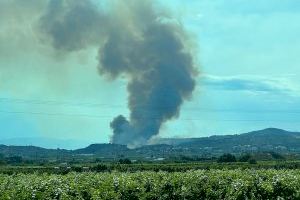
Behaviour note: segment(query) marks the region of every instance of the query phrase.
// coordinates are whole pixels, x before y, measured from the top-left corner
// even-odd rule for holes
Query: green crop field
[[[77,173],[73,172],[65,175],[49,174],[26,174],[0,175],[0,199],[11,199],[15,200],[22,199],[126,199],[130,200],[139,199],[300,199],[300,170],[237,170],[201,170],[182,172],[147,172],[149,171],[131,173],[121,172],[107,172],[101,173],[89,172]]]

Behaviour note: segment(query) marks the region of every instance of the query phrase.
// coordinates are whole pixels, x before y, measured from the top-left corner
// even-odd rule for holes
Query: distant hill
[[[147,145],[134,149],[129,149],[126,145],[112,144],[93,144],[83,148],[74,150],[50,149],[32,146],[14,146],[0,145],[0,154],[3,154],[7,156],[14,155],[20,155],[26,157],[54,157],[58,155],[63,156],[72,156],[76,155],[81,156],[96,156],[109,158],[122,157],[137,157],[144,158],[149,157],[153,158],[183,155],[219,155],[223,153],[262,152],[295,152],[300,153],[300,132],[291,132],[274,128],[269,128],[267,129],[236,135],[225,135],[196,138],[167,138],[157,139],[155,145]]]
[[[72,151],[77,154],[82,154],[109,155],[119,155],[142,156],[161,156],[165,155],[188,154],[214,153],[227,152],[235,153],[253,151],[281,151],[300,152],[300,132],[291,132],[274,128],[269,128],[263,130],[255,131],[238,135],[225,135],[196,138],[164,138],[155,140],[157,144],[147,145],[134,149],[128,149],[125,145],[109,144],[94,144],[84,148]]]
[[[192,138],[161,138],[155,139],[154,143],[161,144],[167,144],[175,146],[196,146],[194,147],[208,146],[215,147],[215,145],[220,146],[219,142],[226,146],[239,145],[277,145],[291,143],[295,143],[296,146],[300,145],[297,141],[300,137],[300,132],[291,132],[280,129],[274,128],[268,128],[262,130],[254,131],[246,133],[233,135],[216,135],[208,137]]]
[[[84,141],[65,139],[66,140],[50,138],[38,137],[24,137],[22,138],[14,138],[4,139],[0,140],[0,144],[6,145],[21,146],[38,146],[44,148],[53,149],[62,148],[71,150],[80,148],[84,144],[88,145],[89,143]]]
[[[21,156],[25,158],[42,158],[57,157],[58,153],[60,155],[65,155],[70,153],[66,150],[64,150],[58,149],[60,150],[48,149],[39,147],[31,146],[12,146],[0,145],[0,153],[6,156]]]
[[[112,144],[92,144],[85,148],[74,150],[73,153],[78,154],[93,154],[98,155],[111,156],[122,153],[126,154],[129,150],[126,145]]]
[[[192,140],[188,141],[182,140],[182,142],[177,142],[178,144],[177,146],[193,148],[203,148],[208,147],[212,148],[225,150],[227,151],[237,149],[235,150],[242,149],[248,149],[252,148],[252,150],[258,149],[261,150],[276,150],[276,148],[287,149],[294,151],[295,150],[300,150],[300,132],[291,132],[279,129],[273,128],[269,128],[263,130],[255,131],[238,135],[213,136],[209,137],[201,138],[196,138]]]

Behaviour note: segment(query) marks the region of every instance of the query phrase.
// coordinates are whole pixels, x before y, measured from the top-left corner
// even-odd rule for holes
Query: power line
[[[74,102],[66,101],[48,100],[26,99],[16,98],[18,99],[12,98],[0,98],[0,101],[5,101],[11,103],[18,103],[22,104],[39,105],[61,106],[90,107],[106,107],[111,109],[112,108],[122,108],[126,107],[124,105],[116,104],[99,103],[85,102]],[[209,112],[230,112],[235,113],[233,112],[246,113],[279,113],[296,114],[300,114],[300,110],[245,110],[223,109],[210,109],[202,108],[198,106],[196,107],[186,107],[183,109],[188,110],[194,111]],[[150,106],[150,104],[143,104],[145,105],[140,105],[132,106],[132,108],[143,110],[151,111],[155,112],[155,110],[171,108],[175,108],[175,106]]]
[[[21,98],[16,99],[8,98],[0,98],[0,101],[5,101],[11,103],[16,103],[40,105],[54,105],[71,106],[93,106],[91,107],[98,106],[106,106],[107,104],[92,103],[90,102],[83,103],[66,101],[48,100],[44,100],[30,99],[19,99]]]
[[[116,116],[106,116],[96,115],[80,114],[60,113],[56,113],[36,112],[16,111],[10,111],[0,110],[0,113],[13,114],[20,114],[39,115],[50,116],[69,117],[80,117],[97,118],[108,119],[112,119]],[[299,123],[299,120],[289,120],[283,119],[285,120],[279,119],[210,119],[192,118],[180,118],[175,120],[180,121],[213,121],[232,122],[282,122],[295,123]],[[137,119],[156,120],[160,120],[160,118],[156,117],[141,117]]]
[[[78,114],[62,113],[54,113],[38,112],[34,112],[18,111],[12,111],[0,110],[0,113],[11,114],[21,114],[38,115],[53,116],[72,117],[76,116],[79,117],[98,118],[110,118],[113,116],[102,116],[96,115],[82,114]]]

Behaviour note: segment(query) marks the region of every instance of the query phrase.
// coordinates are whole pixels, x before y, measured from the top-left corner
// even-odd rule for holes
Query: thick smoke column
[[[47,37],[44,39],[48,40],[49,36],[53,46],[57,50],[66,52],[71,51],[75,51],[83,49],[93,45],[99,46],[99,44],[103,38],[104,33],[107,29],[108,20],[106,16],[96,8],[94,4],[87,0],[50,0],[44,15],[40,19],[40,31]]]
[[[111,1],[111,7],[104,12],[97,9],[88,1],[66,1],[51,0],[46,13],[41,19],[41,26],[45,33],[52,38],[52,44],[57,49],[65,51],[76,51],[91,45],[99,44],[99,70],[101,75],[107,75],[113,79],[124,74],[129,81],[127,87],[129,95],[128,106],[131,112],[128,120],[121,115],[115,118],[111,123],[113,134],[111,143],[125,144],[135,146],[146,144],[151,137],[157,135],[163,123],[179,116],[180,107],[184,101],[190,97],[195,87],[195,79],[196,71],[193,64],[193,57],[188,45],[188,39],[181,25],[173,20],[166,11],[157,9],[152,1],[148,0]]]

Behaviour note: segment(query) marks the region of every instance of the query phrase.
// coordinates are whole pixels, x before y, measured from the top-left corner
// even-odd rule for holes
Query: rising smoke
[[[168,12],[160,8],[152,0],[131,0],[125,1],[117,0],[111,1],[102,9],[90,1],[74,0],[51,0],[44,14],[40,19],[39,26],[43,36],[49,38],[53,47],[59,51],[68,52],[77,51],[93,45],[99,46],[99,73],[113,79],[124,75],[128,80],[127,90],[129,94],[128,101],[128,106],[130,110],[129,120],[121,115],[116,117],[110,124],[113,131],[111,142],[131,146],[137,146],[145,144],[154,136],[158,134],[163,123],[179,116],[180,108],[184,101],[190,97],[195,87],[195,81],[196,71],[194,67],[192,51],[190,50],[188,37],[180,23],[174,21]]]

